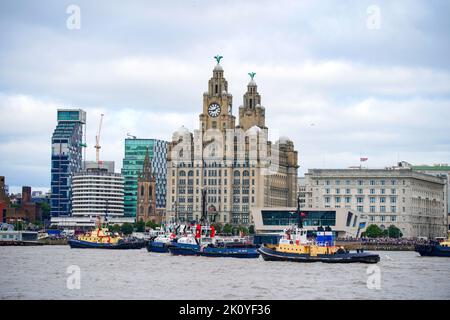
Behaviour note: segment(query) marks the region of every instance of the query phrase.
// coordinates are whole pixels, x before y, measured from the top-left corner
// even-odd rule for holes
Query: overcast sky
[[[0,1],[0,175],[5,175],[9,186],[27,185],[49,188],[51,136],[56,124],[56,108],[81,108],[87,111],[87,160],[95,159],[94,138],[100,115],[104,113],[101,159],[116,161],[116,171],[121,169],[125,137],[128,132],[141,138],[170,139],[174,130],[183,125],[192,130],[198,127],[198,115],[202,110],[202,96],[215,63],[212,57],[217,54],[224,56],[221,63],[233,98],[235,116],[249,80],[247,73],[253,70],[266,112],[266,121],[271,137],[290,136],[299,152],[300,175],[310,168],[343,168],[359,164],[359,156],[368,157],[368,167],[384,167],[403,160],[416,164],[450,163],[450,1],[231,1],[193,0],[171,1]],[[71,3],[80,7],[80,29],[68,29],[66,20],[72,16],[65,11]]]

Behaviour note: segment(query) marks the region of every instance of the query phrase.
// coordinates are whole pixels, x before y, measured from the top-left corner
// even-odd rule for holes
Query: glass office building
[[[52,136],[51,165],[51,195],[50,204],[52,217],[70,216],[71,212],[71,182],[72,174],[81,171],[82,165],[83,131],[83,126],[86,122],[86,114],[84,110],[61,109],[57,111],[57,125]]]
[[[262,210],[262,220],[264,225],[271,226],[289,226],[296,225],[298,221],[298,216],[295,211],[285,210]],[[303,223],[304,227],[313,226],[329,226],[334,227],[336,224],[336,211],[331,210],[327,211],[306,211],[305,210],[301,211],[304,214]]]
[[[137,179],[139,174],[142,170],[145,156],[148,146],[152,168],[152,172],[155,176],[156,180],[156,208],[164,210],[166,206],[166,198],[167,150],[168,142],[156,139],[125,139],[125,156],[123,160],[122,173],[125,179],[124,192],[124,215],[127,217],[135,217],[137,210]]]

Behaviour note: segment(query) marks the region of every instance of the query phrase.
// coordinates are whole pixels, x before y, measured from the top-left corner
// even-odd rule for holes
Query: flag
[[[366,157],[361,157],[360,160],[362,162],[366,161],[369,159]]]

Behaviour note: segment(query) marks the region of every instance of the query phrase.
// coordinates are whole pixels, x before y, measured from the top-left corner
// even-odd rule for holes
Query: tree
[[[150,220],[144,225],[147,227],[153,229],[155,229],[160,226],[161,225],[159,225],[153,221],[151,220]]]
[[[145,224],[143,220],[142,219],[140,220],[139,221],[135,223],[135,228],[137,232],[144,232],[145,230]]]
[[[396,238],[401,238],[403,235],[400,229],[398,228],[394,225],[390,225],[386,231],[385,229],[387,237]]]
[[[379,227],[377,225],[371,224],[373,225],[369,225],[364,233],[366,237],[373,238],[382,237],[383,235],[383,230]]]
[[[14,222],[14,230],[16,231],[20,231],[25,229],[25,224],[21,221],[18,221]]]
[[[42,211],[42,220],[45,221],[50,219],[50,209],[51,211],[50,205],[46,202],[40,202],[39,205]]]
[[[226,234],[232,234],[233,230],[233,227],[229,224],[227,222],[223,228],[223,233]]]
[[[248,228],[247,228],[244,226],[239,226],[237,229],[238,232],[242,232],[244,234],[242,235],[247,235],[249,233]]]
[[[126,235],[130,235],[133,231],[133,229],[134,229],[132,224],[130,223],[123,223],[121,227],[121,232]]]
[[[110,226],[109,227],[109,231],[114,232],[112,233],[117,233],[121,231],[121,227],[117,224],[115,224]]]
[[[222,225],[219,223],[213,223],[212,225],[214,228],[216,232],[217,233],[221,233],[222,231]]]
[[[255,234],[255,229],[254,225],[250,225],[248,229],[249,234]]]

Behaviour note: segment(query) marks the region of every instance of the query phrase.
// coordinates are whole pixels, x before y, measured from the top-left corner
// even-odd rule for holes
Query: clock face
[[[216,103],[212,103],[208,108],[208,114],[212,117],[216,117],[220,115],[221,110],[220,106]]]

